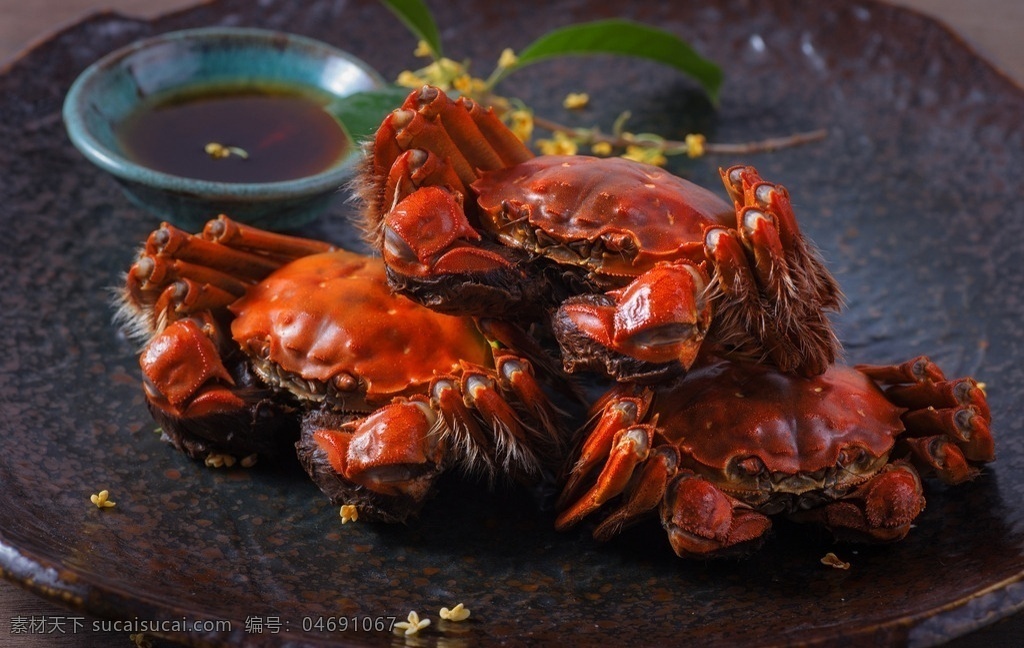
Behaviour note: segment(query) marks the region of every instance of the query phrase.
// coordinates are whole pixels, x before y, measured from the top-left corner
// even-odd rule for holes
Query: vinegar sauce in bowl
[[[203,180],[234,183],[260,183],[286,181],[313,175],[331,167],[348,152],[349,141],[339,122],[323,108],[328,101],[286,86],[250,87],[224,87],[194,88],[189,91],[150,99],[117,127],[115,135],[126,156],[145,167],[172,175]]]

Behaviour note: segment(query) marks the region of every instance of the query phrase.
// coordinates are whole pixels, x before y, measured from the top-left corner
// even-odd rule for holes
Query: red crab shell
[[[476,330],[471,319],[438,314],[407,299],[389,293],[381,260],[341,250],[297,259],[272,274],[230,307],[237,317],[232,323],[232,337],[260,361],[256,364],[261,373],[273,372],[275,367],[304,381],[333,382],[340,391],[363,394],[368,403],[378,403],[399,395],[424,391],[434,375],[457,371],[462,361],[483,365],[490,363],[490,352],[486,341]],[[345,294],[345,306],[339,307],[337,295]]]
[[[706,478],[727,493],[757,507],[779,497],[778,507],[790,506],[789,496],[800,496],[822,490],[835,494],[866,480],[885,464],[897,438],[905,429],[900,417],[904,410],[892,404],[874,381],[852,367],[834,364],[823,374],[811,379],[782,374],[766,366],[719,363],[692,372],[676,389],[656,392],[652,406],[666,442],[679,448],[681,455],[689,458],[685,466]]]
[[[657,509],[674,551],[681,556],[708,556],[744,553],[761,544],[772,525],[770,517],[782,513],[796,521],[821,524],[838,539],[866,542],[891,542],[904,538],[925,505],[921,475],[935,475],[948,484],[959,484],[979,475],[980,465],[995,459],[990,412],[983,388],[971,377],[950,379],[925,355],[892,365],[829,366],[820,376],[800,377],[766,365],[710,360],[676,383],[653,387],[617,385],[598,402],[566,477],[555,527],[566,530],[598,510],[607,514],[592,534],[604,541]]]
[[[482,215],[504,243],[542,253],[560,262],[586,265],[590,271],[607,276],[634,277],[661,261],[700,260],[704,256],[703,237],[706,228],[713,225],[728,227],[735,224],[735,209],[711,191],[651,165],[641,164],[620,158],[598,158],[583,156],[540,156],[513,166],[484,173],[472,184]],[[582,243],[584,252],[594,243],[600,243],[598,254],[590,255],[564,249]],[[618,249],[630,254],[615,254]]]

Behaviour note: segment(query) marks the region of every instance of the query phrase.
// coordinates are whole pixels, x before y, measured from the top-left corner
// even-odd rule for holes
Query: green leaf
[[[428,7],[420,0],[380,0],[415,36],[429,45],[435,57],[439,59],[442,55],[441,39],[437,25]]]
[[[695,79],[716,104],[723,76],[721,69],[713,62],[702,57],[686,42],[669,32],[636,22],[620,19],[610,19],[572,25],[554,30],[542,36],[518,53],[518,61],[514,69],[554,57],[572,55],[607,54],[632,56],[650,60],[671,66]]]
[[[395,86],[386,86],[379,89],[357,92],[338,99],[325,108],[337,119],[354,142],[359,143],[373,136],[387,114],[401,105],[410,93],[411,89]]]

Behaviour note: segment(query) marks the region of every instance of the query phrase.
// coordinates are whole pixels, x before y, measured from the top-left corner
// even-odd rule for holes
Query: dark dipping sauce
[[[289,89],[220,89],[189,92],[156,99],[143,105],[114,131],[127,157],[148,168],[173,175],[203,180],[236,183],[264,183],[290,180],[316,174],[332,166],[346,151],[348,140],[339,123],[322,107],[326,102]],[[206,152],[210,143],[236,148],[230,155],[218,157]]]

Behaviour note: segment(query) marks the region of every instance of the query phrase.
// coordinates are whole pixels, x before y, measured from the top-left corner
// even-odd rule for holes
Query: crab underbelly
[[[876,457],[865,457],[851,465],[836,465],[813,471],[800,471],[793,473],[767,473],[739,478],[723,479],[722,473],[712,474],[706,470],[697,472],[702,473],[723,491],[767,515],[791,513],[816,507],[843,497],[857,486],[863,483],[879,472],[889,462],[889,453],[884,453]]]
[[[307,378],[295,373],[284,370],[280,365],[258,357],[250,356],[251,363],[254,371],[267,385],[276,390],[287,393],[302,402],[318,405],[325,405],[338,412],[354,413],[359,412],[369,413],[399,394],[389,394],[382,398],[368,398],[365,389],[355,382],[351,389],[340,389],[338,381]],[[420,385],[411,385],[407,392],[415,392]],[[426,385],[422,385],[422,390],[426,390]]]

